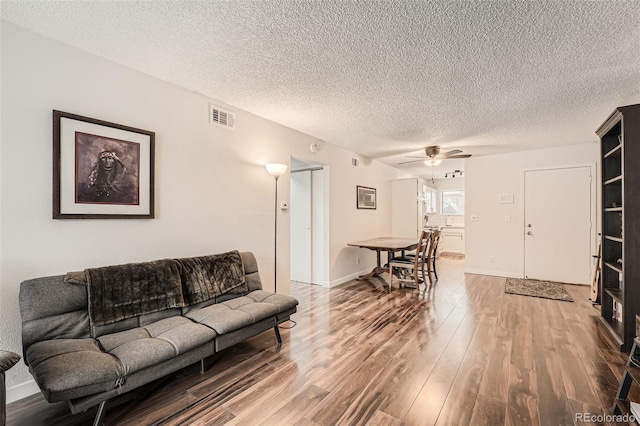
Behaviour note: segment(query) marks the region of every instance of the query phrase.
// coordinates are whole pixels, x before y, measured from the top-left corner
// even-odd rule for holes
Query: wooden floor
[[[426,294],[410,289],[389,290],[382,278],[351,282],[332,289],[293,283],[292,292],[300,301],[299,312],[293,317],[298,325],[282,332],[283,344],[277,347],[273,331],[266,332],[222,353],[220,359],[201,376],[197,364],[181,371],[135,400],[123,401],[107,410],[105,425],[333,425],[337,424],[406,425],[559,425],[588,424],[574,421],[574,413],[602,414],[611,406],[626,358],[608,347],[597,324],[597,310],[590,305],[588,287],[566,286],[576,303],[504,294],[505,278],[463,274],[463,259],[443,256],[438,262],[440,280],[433,291]],[[72,417],[64,403],[48,404],[39,394],[9,405],[7,425],[89,424],[96,409]]]

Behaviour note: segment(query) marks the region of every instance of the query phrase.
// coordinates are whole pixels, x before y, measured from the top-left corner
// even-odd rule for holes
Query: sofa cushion
[[[247,284],[247,291],[249,292],[262,289],[262,285],[255,256],[250,252],[241,252],[242,261],[245,275],[245,280]]]
[[[181,275],[185,304],[191,305],[212,299],[226,293],[246,293],[248,289],[245,279],[242,258],[238,251],[230,251],[230,252],[206,256],[176,259],[181,266]]]
[[[118,359],[122,365],[124,374],[127,375],[167,360],[209,342],[213,343],[216,333],[208,327],[195,323],[184,317],[174,316],[147,325],[142,327],[102,336],[97,339],[104,350]]]
[[[24,281],[20,286],[19,301],[22,320],[22,338],[24,361],[28,364],[25,350],[35,342],[62,338],[66,339],[87,338],[91,337],[89,331],[89,319],[87,311],[87,292],[86,287],[65,283],[62,275],[37,278]]]
[[[231,308],[224,303],[216,304],[197,310],[194,310],[187,313],[187,317],[214,330],[219,334],[224,334],[242,328],[251,324],[254,320],[250,314],[241,310]]]
[[[127,375],[167,360],[175,356],[176,352],[170,343],[161,339],[145,338],[135,340],[125,343],[113,349],[109,353],[117,358],[121,363],[124,370],[124,374]]]
[[[185,313],[187,317],[214,330],[219,334],[223,334],[231,332],[247,326],[296,306],[298,302],[293,297],[265,292],[261,290],[257,290],[246,295]]]
[[[250,293],[245,296],[252,299],[256,302],[267,303],[274,305],[278,308],[278,313],[284,312],[294,308],[299,304],[298,300],[291,296],[280,294],[272,293],[261,290],[257,290]]]
[[[105,335],[97,338],[102,348],[105,352],[110,352],[120,346],[137,340],[150,337],[147,331],[142,328],[135,328],[129,330]]]
[[[115,388],[119,379],[124,373],[117,359],[113,356],[102,351],[94,339],[86,339],[57,339],[38,342],[32,345],[27,349],[26,354],[31,373],[49,401],[51,393],[59,393],[58,397],[52,400],[69,399],[66,397],[73,397],[73,390],[90,385],[93,393],[107,391]]]

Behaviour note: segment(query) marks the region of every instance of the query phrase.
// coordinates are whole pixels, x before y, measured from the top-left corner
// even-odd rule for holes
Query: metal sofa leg
[[[107,406],[108,400],[106,400],[101,402],[98,408],[95,419],[94,418],[93,426],[101,426],[105,415]]]
[[[277,324],[274,328],[274,329],[276,336],[278,344],[281,344],[282,342],[281,336],[279,330],[278,326]]]

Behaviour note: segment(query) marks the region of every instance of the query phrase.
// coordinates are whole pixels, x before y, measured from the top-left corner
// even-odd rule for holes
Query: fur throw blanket
[[[92,326],[102,326],[126,319],[173,308],[187,306],[209,300],[226,293],[242,294],[248,292],[241,255],[237,250],[214,255],[179,259],[169,259],[88,269],[76,272],[68,272],[64,278],[65,282],[87,286],[88,295],[89,315]]]
[[[87,269],[85,269],[87,283],[90,321],[92,326],[100,326],[126,319],[167,309],[184,306],[179,263],[171,259]]]
[[[248,292],[241,255],[238,251],[232,251],[225,253],[206,256],[177,259],[181,266],[182,281],[186,306],[209,300],[226,293],[244,293]]]

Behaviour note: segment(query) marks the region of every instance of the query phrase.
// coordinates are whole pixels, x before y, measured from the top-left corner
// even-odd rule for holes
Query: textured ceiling
[[[594,131],[616,106],[640,102],[640,1],[309,1],[275,0],[263,1],[153,2],[142,1],[24,2],[2,1],[2,19],[272,120],[360,154],[394,165],[430,145],[442,145],[444,150],[459,148],[474,156],[596,141]],[[430,178],[432,173],[421,162],[399,168]],[[438,167],[442,172],[465,167],[450,159]]]

